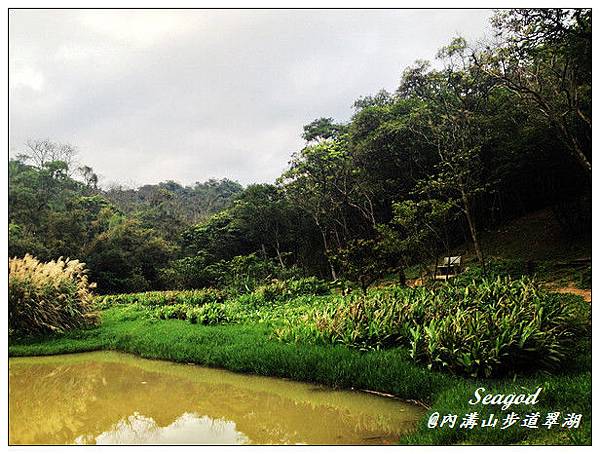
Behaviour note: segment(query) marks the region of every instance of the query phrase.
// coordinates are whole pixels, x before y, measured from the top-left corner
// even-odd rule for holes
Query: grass
[[[368,389],[393,394],[401,398],[424,402],[431,408],[414,432],[398,441],[403,444],[591,444],[591,348],[589,339],[580,339],[578,354],[574,355],[559,374],[553,375],[538,373],[526,376],[492,380],[474,380],[429,370],[414,363],[405,348],[395,348],[362,352],[339,345],[319,345],[280,342],[273,337],[271,325],[267,322],[206,326],[179,320],[163,320],[145,317],[145,312],[129,306],[117,306],[103,311],[101,325],[95,328],[72,331],[63,335],[10,340],[9,356],[45,355],[100,350],[116,350],[154,359],[161,359],[223,368],[237,372],[290,378],[295,380],[319,383],[340,388]],[[539,386],[543,387],[540,402],[535,408],[543,416],[550,411],[583,413],[582,427],[575,430],[556,428],[535,430],[517,427],[506,430],[494,429],[427,429],[427,419],[432,412],[462,414],[477,410],[482,416],[494,412],[488,407],[467,405],[475,389],[481,385],[492,392],[518,393],[532,392]],[[534,408],[523,406],[495,412],[499,416],[513,410],[518,413],[530,412]]]

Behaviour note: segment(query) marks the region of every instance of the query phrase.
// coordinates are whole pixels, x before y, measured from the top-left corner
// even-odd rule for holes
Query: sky
[[[291,155],[303,147],[302,127],[317,117],[332,117],[337,121],[348,121],[353,113],[352,104],[359,97],[374,94],[383,89],[393,92],[398,86],[403,70],[418,59],[433,60],[438,49],[459,34],[473,43],[489,34],[490,10],[10,10],[9,25],[9,155],[24,153],[26,140],[44,138],[77,146],[79,162],[93,167],[103,187],[115,182],[133,187],[171,180],[187,185],[213,178],[230,178],[245,184],[274,181],[286,168]]]

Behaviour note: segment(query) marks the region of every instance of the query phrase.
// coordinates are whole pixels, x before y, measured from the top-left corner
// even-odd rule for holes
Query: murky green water
[[[411,429],[424,411],[419,408],[396,400],[353,391],[339,391],[320,386],[266,377],[250,376],[196,366],[149,360],[112,352],[95,352],[47,357],[10,358],[9,363],[9,443],[14,444],[146,444],[286,444],[295,443],[318,444],[384,444],[396,442],[401,434]]]

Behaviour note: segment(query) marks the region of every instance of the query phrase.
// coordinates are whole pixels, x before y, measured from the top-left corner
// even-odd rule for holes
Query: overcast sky
[[[182,10],[178,11],[156,10],[14,10],[10,12],[10,155],[20,153],[27,138],[48,138],[78,146],[80,161],[95,168],[104,186],[113,181],[135,186],[172,179],[186,185],[212,178],[228,177],[244,183],[271,182],[285,169],[291,154],[303,147],[302,126],[323,115],[343,122],[350,118],[354,99],[385,89],[395,91],[403,69],[418,59],[433,59],[437,49],[459,34],[474,42],[489,32],[489,10],[301,10]]]

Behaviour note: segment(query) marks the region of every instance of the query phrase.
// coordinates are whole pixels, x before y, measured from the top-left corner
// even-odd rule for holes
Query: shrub
[[[180,303],[180,304],[157,306],[150,312],[151,316],[161,319],[171,319],[186,320],[194,324],[215,325],[232,321],[234,317],[229,313],[231,312],[226,304],[212,302],[199,306]]]
[[[289,290],[294,296],[303,295],[324,295],[330,293],[329,283],[315,277],[304,277],[306,278],[293,279],[286,281]]]
[[[306,277],[308,278],[293,279],[281,281],[275,280],[268,284],[260,286],[252,293],[258,301],[271,302],[280,301],[302,295],[323,295],[330,292],[329,286],[326,282],[314,277]]]
[[[261,256],[255,253],[245,255],[236,256],[228,260],[213,260],[205,254],[192,257],[186,257],[171,261],[168,266],[160,270],[160,280],[163,287],[177,290],[208,287],[217,287],[237,294],[252,292],[258,285],[265,284],[274,279],[284,280],[300,275],[300,270],[293,266],[284,267],[273,259]]]
[[[203,256],[197,256],[193,257],[186,257],[169,262],[168,266],[159,270],[159,279],[160,283],[163,288],[178,289],[182,290],[185,289],[200,288],[212,285],[216,282],[216,276],[207,269],[207,259]]]
[[[147,307],[151,307],[175,305],[181,304],[195,306],[199,306],[209,303],[222,303],[226,295],[221,291],[216,289],[206,288],[207,289],[180,291],[156,291],[140,293],[109,295],[101,296],[97,298],[97,303],[100,308],[105,309],[115,305],[119,305],[137,303]]]
[[[253,293],[258,299],[267,302],[273,302],[281,299],[285,297],[288,292],[287,285],[282,281],[275,280],[271,283],[259,286]]]
[[[448,283],[434,290],[423,288],[392,288],[363,295],[353,294],[340,304],[333,304],[315,310],[300,323],[291,323],[276,333],[284,340],[297,340],[307,335],[314,339],[366,348],[402,345],[408,347],[414,360],[435,369],[444,369],[463,375],[491,377],[512,371],[536,367],[550,369],[558,367],[567,356],[576,337],[587,331],[589,323],[589,307],[579,298],[547,293],[537,284],[526,278],[516,280],[499,278],[474,282],[464,286]]]
[[[259,285],[278,275],[280,268],[272,259],[262,258],[255,254],[240,256],[235,256],[231,260],[227,261],[222,260],[208,267],[218,278],[218,286],[222,288],[226,288],[233,292],[240,293],[252,292]]]
[[[188,311],[193,307],[185,304],[174,304],[161,306],[156,307],[153,315],[161,319],[176,319],[185,320],[188,316]]]
[[[254,308],[259,308],[265,305],[265,302],[263,293],[258,294],[260,293],[256,291],[251,293],[240,294],[235,300],[245,307]]]
[[[61,259],[44,263],[27,254],[24,258],[14,258],[9,261],[9,332],[19,335],[33,335],[64,331],[87,326],[96,323],[97,315],[93,310],[91,289],[95,286],[89,283],[84,264],[76,260]]]
[[[230,319],[229,314],[228,316],[226,305],[215,303],[209,303],[199,307],[191,308],[187,313],[187,318],[191,323],[195,324],[195,323],[207,325],[214,325],[223,323],[227,323]]]
[[[591,266],[587,266],[584,270],[580,271],[577,277],[576,282],[577,286],[582,289],[591,289],[592,285],[592,273]]]

